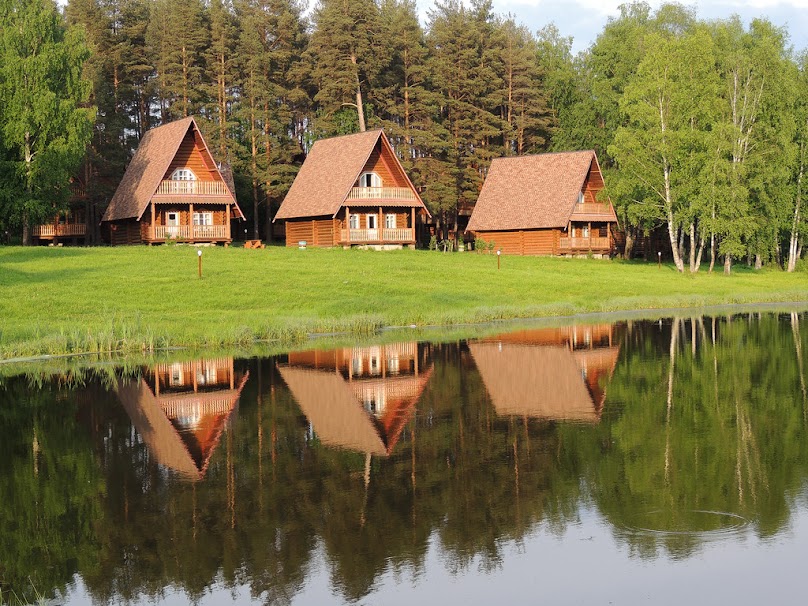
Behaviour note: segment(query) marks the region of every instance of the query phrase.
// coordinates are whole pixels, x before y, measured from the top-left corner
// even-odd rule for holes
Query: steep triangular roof
[[[112,221],[131,218],[140,219],[158,188],[186,135],[192,129],[199,133],[203,146],[203,153],[207,154],[216,170],[226,183],[193,117],[187,117],[150,130],[143,137],[102,219],[104,221]],[[234,204],[239,214],[243,216],[236,202],[234,193],[228,184]]]
[[[566,227],[569,221],[590,169],[600,171],[595,152],[589,150],[502,158],[493,160],[467,227],[469,231],[494,230],[509,230]]]
[[[379,141],[388,154],[396,163],[398,169],[415,195],[415,200],[408,201],[406,205],[426,209],[420,197],[399,162],[389,142],[381,129],[319,140],[313,145],[274,219],[287,219],[303,217],[328,216],[335,216],[344,203]]]

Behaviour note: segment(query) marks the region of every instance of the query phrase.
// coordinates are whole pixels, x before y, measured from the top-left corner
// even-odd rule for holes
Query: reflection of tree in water
[[[639,527],[658,530],[699,529],[731,524],[694,511],[731,511],[751,520],[762,537],[776,533],[788,522],[789,504],[800,488],[806,473],[805,407],[797,358],[806,338],[796,323],[766,317],[681,320],[671,349],[671,323],[634,323],[626,333],[599,424],[569,424],[517,416],[498,416],[466,344],[431,345],[431,376],[419,399],[416,417],[407,423],[390,457],[373,457],[366,471],[366,454],[325,447],[305,419],[271,359],[237,363],[251,377],[200,482],[182,481],[155,462],[111,394],[78,404],[83,426],[69,432],[54,421],[49,431],[72,436],[62,447],[108,479],[102,498],[71,487],[87,503],[75,525],[86,534],[75,542],[86,556],[63,555],[60,574],[42,582],[58,589],[78,570],[95,600],[106,602],[163,596],[166,586],[181,588],[194,600],[202,597],[214,581],[226,587],[247,584],[253,596],[269,603],[288,603],[303,589],[319,548],[324,551],[334,589],[346,600],[362,600],[385,573],[418,576],[431,545],[437,545],[449,571],[496,568],[504,559],[503,549],[541,527],[562,535],[584,502],[593,503],[615,527],[615,534],[639,554],[651,556],[662,548],[680,557],[693,553],[706,537],[698,532],[660,534],[625,531]],[[0,464],[31,466],[30,431]],[[0,545],[19,544],[27,536],[5,537]],[[84,444],[80,435],[93,435],[95,454]],[[45,390],[49,416],[56,392]],[[16,486],[3,487],[3,494],[15,494]],[[10,504],[7,518],[18,513]]]
[[[790,504],[804,485],[808,448],[804,441],[806,423],[800,378],[803,372],[800,356],[799,316],[782,319],[772,315],[748,315],[724,318],[679,318],[660,324],[642,323],[631,328],[630,342],[609,386],[609,406],[618,412],[601,428],[610,431],[610,448],[594,461],[591,483],[598,507],[614,525],[616,534],[642,556],[654,557],[661,547],[677,558],[689,556],[714,534],[732,532],[748,521],[760,537],[773,536],[789,522]]]
[[[105,490],[105,483],[86,430],[77,423],[77,401],[66,401],[54,390],[32,389],[29,379],[20,377],[3,381],[0,385],[0,525],[0,590],[6,598],[11,590],[25,603],[34,601],[37,592],[52,593],[65,591],[77,569],[90,570],[98,558],[98,546],[95,541],[94,525],[100,514],[100,500]],[[87,399],[102,395],[102,390],[88,390],[83,393]]]

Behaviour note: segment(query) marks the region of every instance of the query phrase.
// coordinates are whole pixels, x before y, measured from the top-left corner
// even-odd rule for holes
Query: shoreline
[[[279,339],[265,340],[255,340],[248,344],[222,343],[223,347],[213,347],[202,344],[191,344],[184,346],[172,346],[147,350],[140,349],[105,351],[90,351],[35,355],[10,358],[0,358],[0,367],[18,364],[28,364],[102,356],[123,361],[128,357],[163,355],[172,352],[184,353],[210,351],[213,355],[225,349],[235,354],[242,350],[248,356],[251,348],[274,344],[284,351],[298,351],[306,349],[317,349],[322,345],[330,346],[335,342],[347,340],[374,341],[373,337],[401,334],[403,339],[408,331],[412,339],[412,332],[421,333],[464,333],[466,329],[482,329],[483,333],[513,330],[526,326],[533,328],[564,326],[579,323],[610,323],[634,320],[653,320],[683,315],[714,315],[725,312],[730,314],[745,313],[808,312],[808,299],[795,301],[776,301],[733,303],[719,303],[688,307],[646,308],[600,311],[585,311],[568,315],[503,318],[478,322],[443,324],[396,326],[382,326],[374,333],[344,331],[338,332],[308,333],[304,339],[285,341]]]

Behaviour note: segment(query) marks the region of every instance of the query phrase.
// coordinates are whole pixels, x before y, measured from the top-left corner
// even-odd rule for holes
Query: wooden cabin
[[[288,355],[288,363],[278,366],[281,376],[309,421],[315,434],[324,444],[370,455],[388,456],[396,445],[403,429],[414,414],[416,405],[431,375],[428,346],[413,342],[323,351],[293,352]]]
[[[605,187],[595,151],[580,151],[493,159],[467,228],[476,238],[491,242],[505,254],[528,255],[552,255],[608,257],[616,251],[614,232],[617,225],[617,217],[610,201],[598,201],[598,193]]]
[[[560,421],[593,422],[599,421],[606,394],[604,384],[612,374],[618,360],[619,348],[614,337],[614,326],[608,324],[531,330],[497,336],[470,343],[469,349],[498,415],[536,418]]]
[[[191,480],[199,480],[203,478],[229,418],[236,406],[249,374],[235,371],[232,357],[206,360],[161,364],[147,371],[138,382],[119,380],[116,391],[135,428],[147,445],[151,454],[158,463]]]
[[[50,244],[54,245],[63,243],[80,244],[85,244],[88,232],[86,208],[88,198],[85,185],[79,178],[72,178],[70,185],[70,196],[67,210],[55,213],[51,222],[32,226],[31,233],[33,244]]]
[[[286,222],[286,246],[294,247],[303,242],[308,246],[324,247],[341,246],[345,247],[364,246],[381,249],[390,248],[414,247],[416,243],[416,219],[430,216],[418,193],[410,181],[382,130],[366,132],[320,140],[314,144],[274,219]]]
[[[101,221],[107,227],[110,244],[163,243],[170,241],[197,243],[228,243],[232,242],[231,220],[245,218],[235,199],[233,184],[227,182],[219,165],[215,162],[193,117],[189,117],[149,130],[143,138],[122,179]]]

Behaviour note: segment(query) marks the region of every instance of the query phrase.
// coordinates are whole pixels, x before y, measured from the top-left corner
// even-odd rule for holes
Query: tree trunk
[[[797,184],[797,193],[795,203],[795,209],[792,224],[789,246],[789,254],[787,272],[793,272],[796,266],[796,262],[799,257],[797,251],[799,236],[799,229],[801,206],[801,185],[803,174],[803,167],[801,163]]]
[[[363,103],[359,73],[356,56],[352,54],[351,56],[351,60],[355,68],[356,88],[356,104],[358,115],[359,126],[360,132],[366,132],[366,126],[364,114]]]
[[[634,245],[635,241],[634,233],[634,229],[630,227],[626,229],[626,236],[624,254],[624,259],[631,259]]]
[[[726,254],[724,260],[724,274],[729,275],[731,272],[732,258],[730,254]]]
[[[683,262],[680,254],[677,234],[675,233],[672,196],[670,182],[670,169],[666,162],[663,158],[664,166],[663,172],[664,176],[665,198],[668,231],[674,262],[677,269],[681,274],[683,271]]]
[[[761,254],[757,253],[755,256],[755,263],[754,267],[757,271],[758,270],[762,269],[763,263]]]
[[[251,98],[250,117],[250,125],[251,131],[250,135],[251,143],[251,161],[252,183],[253,211],[253,239],[259,239],[259,197],[257,160],[258,152],[256,129],[255,102]]]

